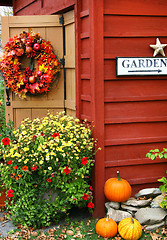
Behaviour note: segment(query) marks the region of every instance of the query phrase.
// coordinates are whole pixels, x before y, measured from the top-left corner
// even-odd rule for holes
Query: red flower
[[[70,173],[71,169],[70,167],[69,169],[67,165],[66,168],[63,170],[66,175]]]
[[[7,137],[6,137],[2,139],[3,146],[4,145],[6,145],[4,146],[9,145],[10,141],[11,140]]]
[[[23,172],[24,171],[27,171],[28,169],[28,165],[27,167],[26,165],[22,167]]]
[[[91,185],[90,187],[90,191],[93,191],[93,187]]]
[[[55,173],[54,171],[52,174],[51,172],[51,177],[54,177]]]
[[[86,165],[87,163],[87,157],[83,157],[81,161],[83,165]]]
[[[15,192],[11,189],[10,188],[7,192],[8,197],[14,197],[13,192]]]
[[[60,134],[58,133],[53,133],[52,138],[53,136],[53,140],[55,137],[59,137],[60,139]]]
[[[16,166],[14,166],[15,171],[18,167]]]
[[[33,135],[33,139],[34,141],[37,137],[37,135]]]
[[[9,160],[8,163],[8,165],[11,165],[12,164],[12,160]]]
[[[41,133],[41,136],[44,136],[44,133]]]
[[[82,196],[83,200],[88,200],[89,197],[90,196],[84,193],[84,194],[83,198]]]
[[[90,202],[88,204],[88,208],[92,208],[90,209],[94,208],[94,203]]]
[[[48,182],[51,182],[51,179],[49,178],[45,180]]]
[[[35,164],[34,166],[30,167],[32,171],[33,169],[33,171],[37,170],[37,165]]]

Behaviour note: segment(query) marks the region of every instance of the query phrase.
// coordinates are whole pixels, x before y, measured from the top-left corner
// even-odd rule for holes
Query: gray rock
[[[120,203],[116,202],[111,202],[113,201],[105,203],[105,205],[107,209],[111,207],[112,208],[118,210],[120,207]]]
[[[145,230],[152,231],[152,230],[156,230],[156,229],[165,225],[165,222],[163,221],[157,224],[149,225],[148,224],[145,228]]]
[[[154,197],[161,194],[162,192],[158,189],[160,188],[145,188],[147,189],[143,189],[138,192],[135,196],[135,198],[142,197],[151,198],[149,197]]]
[[[139,208],[131,206],[126,206],[128,205],[121,204],[121,208],[124,210],[126,210],[132,212],[136,212],[140,209]]]
[[[153,199],[150,205],[152,208],[160,208],[160,203],[164,200],[164,196],[162,194],[160,195],[159,195]]]
[[[123,219],[131,216],[131,214],[125,211],[120,210],[116,210],[112,208],[108,208],[108,210],[109,218],[113,219],[115,222],[119,222]]]
[[[151,203],[152,199],[151,198],[144,200],[138,200],[134,198],[130,198],[125,202],[123,202],[124,205],[136,207],[142,207],[147,206]]]
[[[164,210],[160,208],[142,208],[140,209],[136,212],[135,217],[141,224],[148,225],[156,224],[162,222],[167,214],[167,211]]]

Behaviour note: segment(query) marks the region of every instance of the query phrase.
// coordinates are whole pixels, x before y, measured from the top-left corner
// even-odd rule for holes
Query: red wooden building
[[[104,216],[104,206],[105,198],[103,192],[104,183],[108,178],[116,176],[116,171],[120,170],[121,176],[129,181],[133,189],[133,194],[144,187],[158,187],[157,180],[166,174],[167,163],[163,160],[157,160],[151,161],[145,157],[146,153],[151,149],[159,148],[161,149],[165,147],[167,143],[167,76],[116,76],[116,57],[153,57],[153,49],[148,45],[156,43],[156,38],[160,39],[161,43],[167,43],[167,0],[91,0],[13,0],[14,16],[31,15],[45,15],[62,14],[69,11],[74,10],[75,28],[75,58],[76,94],[76,116],[81,119],[87,119],[94,122],[94,135],[98,140],[98,145],[103,149],[96,154],[96,162],[94,172],[95,212],[95,216]],[[11,2],[1,0],[0,3],[5,2]],[[167,53],[167,48],[163,50]]]

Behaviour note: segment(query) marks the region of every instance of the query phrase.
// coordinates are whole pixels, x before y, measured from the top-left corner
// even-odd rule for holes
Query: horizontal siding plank
[[[153,163],[150,159],[144,158],[136,159],[137,158],[133,159],[128,159],[123,161],[119,160],[121,161],[114,161],[116,160],[105,162],[105,167],[107,168],[111,167],[126,166],[138,165],[145,164],[153,164]],[[163,164],[164,160],[162,158],[161,161],[157,160],[154,160],[154,163],[160,163],[162,162]]]
[[[17,12],[22,9],[35,2],[36,1],[38,0],[18,0],[16,1],[15,2],[15,12]]]
[[[166,100],[167,98],[167,81],[165,80],[149,80],[145,79],[139,80],[135,79],[131,80],[127,79],[128,80],[122,79],[124,80],[119,80],[105,81],[104,86],[104,92],[105,102],[113,102],[130,101],[161,100]]]
[[[87,32],[82,32],[80,35],[81,40],[82,39],[85,39],[90,37],[90,32],[86,31]]]
[[[127,138],[115,139],[105,140],[104,143],[105,146],[112,146],[119,145],[136,144],[147,143],[151,143],[166,142],[167,145],[167,138],[166,136],[164,137],[141,137],[129,138],[131,139]]]
[[[135,39],[130,37],[127,38],[123,37],[108,37],[104,38],[104,58],[107,59],[115,59],[117,56],[122,57],[134,57],[138,56],[142,57],[153,56],[154,51],[151,47],[150,49],[150,44],[156,44],[156,37],[154,36],[155,37],[150,37],[140,38],[136,37]],[[161,37],[159,39],[161,43],[167,43],[167,37]],[[164,51],[167,52],[167,49],[165,48],[164,47]]]
[[[165,163],[153,163],[151,166],[146,164],[129,166],[124,166],[108,168],[104,168],[106,169],[106,180],[112,177],[116,177],[116,173],[118,169],[119,170],[122,178],[123,178],[129,181],[130,184],[139,184],[151,182],[155,182],[163,176],[167,175],[166,174],[167,162],[163,162]]]
[[[144,1],[146,0],[134,0],[136,1],[128,0],[108,0],[104,0],[104,13],[107,14],[119,14],[138,15],[162,15],[166,16],[167,14],[166,10],[167,8],[167,2],[163,0],[154,1],[154,2],[151,0]]]
[[[105,122],[110,123],[115,123],[134,122],[141,122],[162,121],[167,121],[167,113],[165,110],[167,105],[167,101],[147,101],[149,102],[143,101],[145,102],[125,102],[109,103],[105,103],[104,107],[105,115]]]
[[[157,17],[149,16],[151,17],[141,16],[121,16],[105,15],[104,18],[104,36],[106,37],[110,36],[119,37],[132,37],[130,36],[137,37],[142,37],[155,36],[159,37],[160,36],[165,36],[166,38],[167,21],[164,21],[164,17]]]
[[[82,100],[90,102],[91,100],[91,96],[89,95],[83,95],[82,93],[81,97],[81,101]]]
[[[85,10],[80,12],[80,18],[87,17],[89,14],[89,9],[87,9]]]
[[[165,146],[166,146],[167,142],[160,142],[158,143],[148,143],[142,144],[144,143],[138,144],[130,144],[111,146],[106,146],[104,147],[105,155],[105,159],[106,167],[109,166],[113,167],[112,166],[127,165],[143,164],[150,163],[150,164],[158,162],[163,162],[166,160],[162,159],[151,160],[147,158],[146,157],[146,153],[147,153],[152,149],[160,149],[161,152]]]
[[[117,144],[140,143],[144,142],[143,143],[152,141],[157,142],[167,141],[167,122],[155,122],[151,123],[135,123],[115,124],[106,124],[105,127],[105,143],[108,144],[112,144],[119,145]]]

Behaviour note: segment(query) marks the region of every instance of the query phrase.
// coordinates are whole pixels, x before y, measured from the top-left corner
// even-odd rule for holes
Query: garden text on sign
[[[116,60],[116,70],[117,76],[134,75],[167,75],[167,58],[163,57],[164,58],[146,57],[117,57]]]

